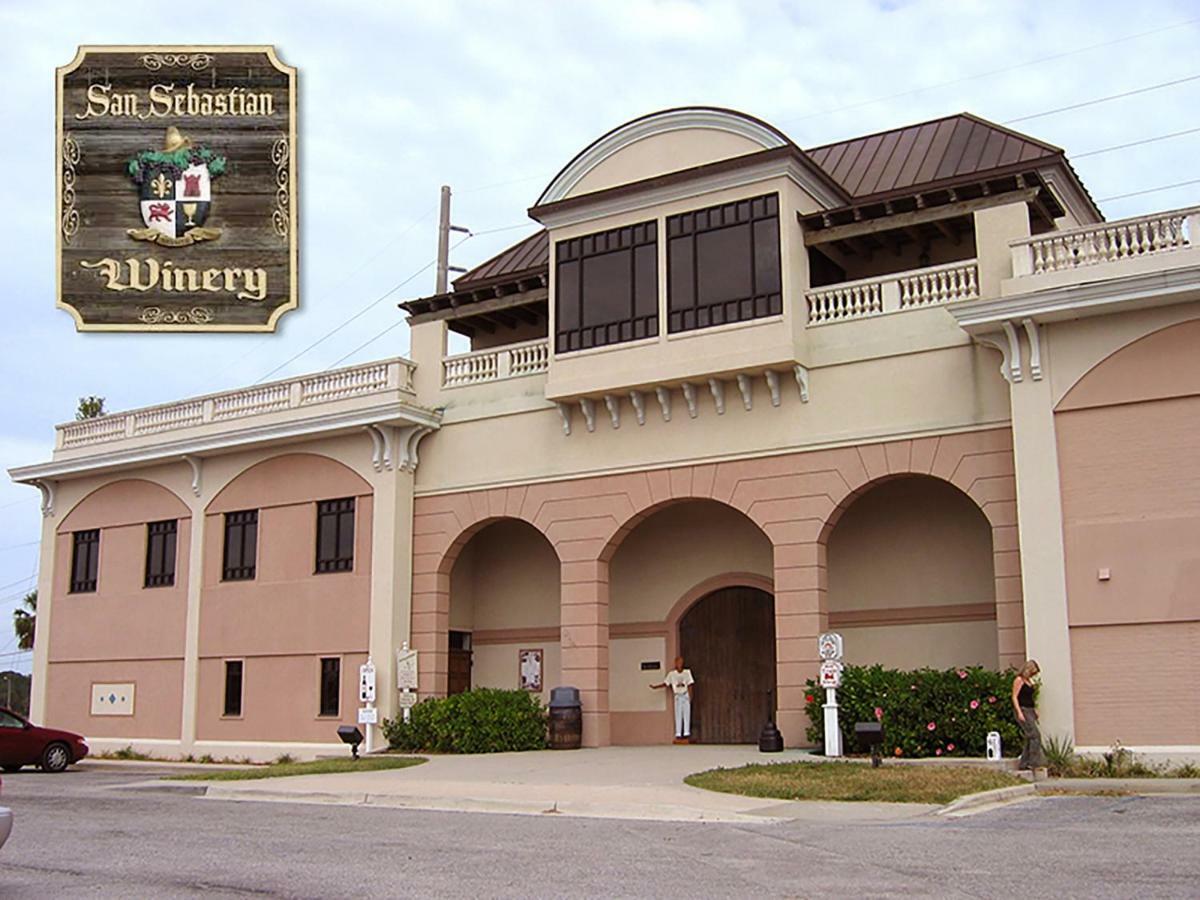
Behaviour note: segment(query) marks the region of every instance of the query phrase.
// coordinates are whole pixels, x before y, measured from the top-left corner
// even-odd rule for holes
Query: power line
[[[36,571],[33,575],[27,577],[2,586],[0,586],[0,591],[2,591],[28,582],[36,578]]]
[[[1140,94],[1193,81],[1200,80],[1200,73],[1182,78],[1158,83],[1128,91],[1049,110],[1004,121],[1002,124],[1009,125],[1055,114],[1095,105],[1113,100]]]
[[[1148,144],[1177,137],[1200,132],[1200,127],[1185,130],[1148,138],[1132,142],[1070,155],[1072,160],[1076,160],[1087,157]]]
[[[360,351],[396,328],[405,323],[405,320],[401,318],[391,325],[337,360],[328,366],[326,370],[334,368],[355,355]]]
[[[1101,198],[1096,201],[1097,203],[1129,198],[1169,190],[1174,188],[1193,185],[1200,184],[1200,179],[1194,179],[1142,190]]]
[[[1060,59],[1080,53],[1102,48],[1190,25],[1200,22],[1200,17],[1110,40],[1034,59],[1021,63],[915,88],[889,95],[823,110],[783,122],[796,122],[910,96],[927,91],[1001,74],[1035,65]]]

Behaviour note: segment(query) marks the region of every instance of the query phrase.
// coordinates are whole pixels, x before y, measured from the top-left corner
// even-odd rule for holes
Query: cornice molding
[[[441,427],[438,414],[404,403],[390,402],[368,408],[228,431],[208,436],[189,438],[134,448],[121,448],[68,460],[55,461],[8,469],[9,475],[14,481],[23,483],[88,474],[189,457],[197,457],[245,447],[355,430],[370,425],[395,424],[419,426],[431,431]]]

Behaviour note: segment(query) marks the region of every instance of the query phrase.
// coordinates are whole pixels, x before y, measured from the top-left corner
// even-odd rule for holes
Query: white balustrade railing
[[[57,426],[57,445],[59,449],[69,449],[133,437],[139,437],[212,423],[334,402],[388,392],[412,393],[413,363],[403,359],[393,359],[193,399],[75,422]]]
[[[806,291],[809,326],[874,316],[896,311],[972,299],[978,297],[978,274],[975,259],[871,278],[841,283]]]
[[[1010,243],[1014,278],[1068,270],[1179,250],[1193,246],[1196,237],[1195,228],[1200,226],[1200,208],[1189,208],[1048,233]]]
[[[549,339],[538,340],[451,356],[443,359],[443,387],[453,387],[481,383],[519,376],[544,373],[548,370],[549,358]]]

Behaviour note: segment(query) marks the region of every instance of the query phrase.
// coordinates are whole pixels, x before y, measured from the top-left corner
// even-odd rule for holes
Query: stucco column
[[[979,294],[982,299],[1000,297],[1000,284],[1002,280],[1012,277],[1011,251],[1008,245],[1010,241],[1030,237],[1028,206],[1023,202],[1017,202],[975,211],[973,215],[976,238]]]
[[[43,513],[37,584],[38,598],[33,653],[30,708],[30,717],[37,723],[45,723],[51,618],[53,610],[53,596],[57,519],[52,510]]]
[[[1037,660],[1043,672],[1038,704],[1043,735],[1073,735],[1073,694],[1060,483],[1050,378],[1013,383],[1011,393],[1020,559],[1024,599],[1024,631],[1028,657]]]
[[[825,596],[827,588],[825,546],[815,540],[807,543],[774,543],[775,622],[776,632],[776,721],[788,747],[807,745],[806,730],[809,723],[805,708],[805,680],[816,677],[819,666],[817,638],[827,626],[828,617]]]
[[[592,559],[579,561],[563,561],[561,568],[561,599],[560,618],[561,640],[561,669],[563,684],[579,688],[583,715],[583,742],[586,747],[606,746],[610,744],[609,694],[609,566],[607,560]]]
[[[404,642],[409,641],[413,606],[412,540],[414,474],[409,467],[382,470],[375,480],[373,503],[371,592],[369,623],[369,652],[376,669],[376,703],[380,720],[396,716],[398,704],[395,676],[396,654]],[[428,653],[422,653],[417,663],[422,670],[436,662]],[[373,746],[383,746],[385,741],[377,725],[372,738]],[[357,682],[358,672],[349,675]]]
[[[202,491],[200,496],[191,496],[189,504],[191,517],[188,556],[188,574],[184,645],[183,678],[181,709],[181,751],[186,754],[194,750],[197,735],[200,625],[201,606],[204,572],[205,507],[208,500]]]

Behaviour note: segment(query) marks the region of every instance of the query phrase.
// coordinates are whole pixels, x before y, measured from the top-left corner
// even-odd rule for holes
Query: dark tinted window
[[[177,520],[158,521],[147,524],[147,548],[144,583],[145,587],[169,586],[174,584],[177,546]]]
[[[668,240],[668,331],[678,332],[781,314],[782,310],[778,197],[772,194],[668,217],[666,221]]]
[[[353,569],[355,498],[336,499],[318,502],[317,529],[316,568],[317,573],[347,571]]]
[[[336,717],[340,711],[340,658],[321,658],[320,688],[320,715]]]
[[[223,715],[228,716],[242,716],[243,665],[243,660],[226,660],[225,665],[225,677]]]
[[[70,592],[94,592],[97,588],[98,571],[99,529],[73,532],[73,547],[70,586]]]
[[[556,242],[555,310],[556,352],[565,352],[658,335],[658,298],[657,224],[652,221]]]
[[[225,526],[223,568],[223,580],[246,580],[255,578],[256,568],[257,527],[258,510],[225,513]]]

